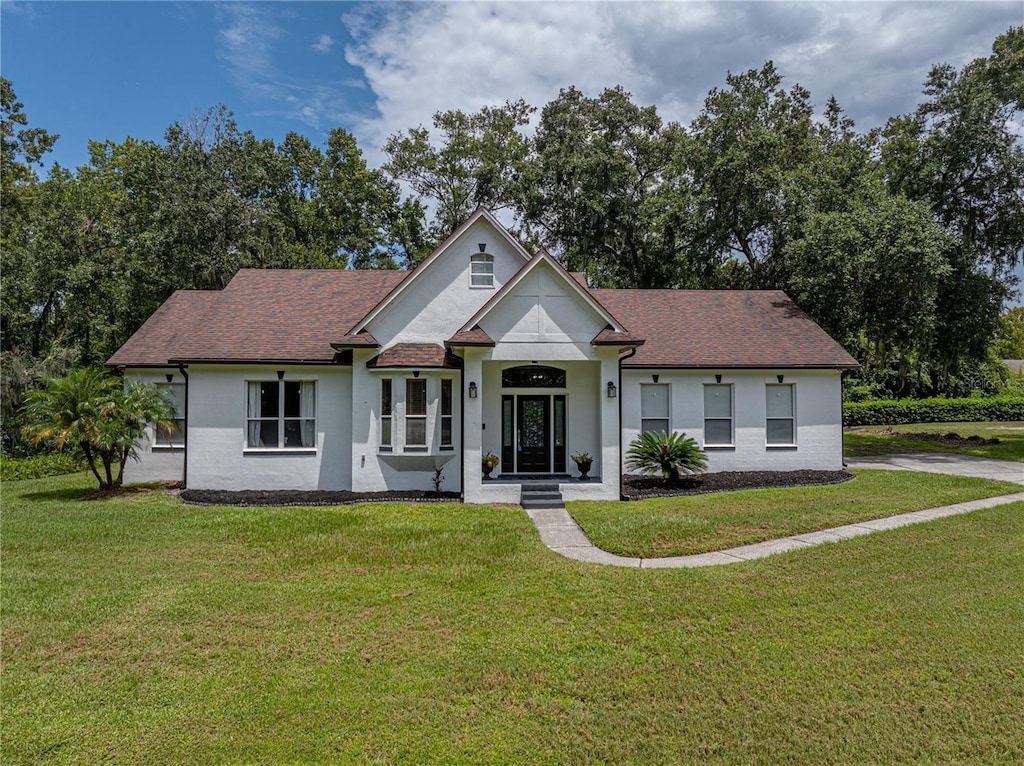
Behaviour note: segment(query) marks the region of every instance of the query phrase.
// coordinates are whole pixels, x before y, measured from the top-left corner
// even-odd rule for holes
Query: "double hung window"
[[[427,397],[426,392],[426,380],[421,378],[408,378],[406,382],[405,425],[405,448],[426,448]]]
[[[169,447],[175,448],[184,446],[185,430],[186,425],[184,420],[185,404],[185,383],[160,383],[160,387],[166,398],[174,404],[175,411],[170,425],[156,427],[156,441],[153,447],[165,448]]]
[[[471,287],[494,287],[494,257],[486,253],[476,253],[471,256]]]
[[[247,444],[249,448],[281,449],[316,448],[315,382],[309,381],[249,381],[247,385]]]
[[[452,398],[453,382],[451,378],[442,378],[440,382],[441,384],[440,401],[440,450],[449,450],[453,449],[453,402]]]
[[[641,432],[669,433],[670,429],[670,415],[669,384],[641,384]]]
[[[766,441],[768,445],[785,446],[795,446],[794,389],[793,384],[766,384]]]
[[[704,400],[704,446],[733,446],[733,409],[732,384],[705,384],[703,388]]]
[[[393,414],[392,383],[392,379],[383,379],[381,382],[381,406],[380,429],[380,447],[386,451],[392,449],[392,432]]]

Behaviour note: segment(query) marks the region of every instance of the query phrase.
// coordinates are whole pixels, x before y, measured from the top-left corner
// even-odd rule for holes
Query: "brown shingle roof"
[[[192,291],[180,290],[173,293],[142,326],[107,362],[107,366],[131,366],[135,367],[166,366],[169,359],[175,356],[188,340],[188,330],[193,324],[200,323],[220,294],[220,291]]]
[[[438,344],[424,343],[398,343],[381,352],[366,363],[367,368],[406,368],[410,367],[429,368],[444,368],[457,369],[461,366],[458,358],[448,354],[444,348]]]
[[[152,329],[148,321],[108,363],[121,365],[156,364],[156,360],[230,362],[333,362],[336,353],[329,343],[346,339],[349,331],[379,299],[405,277],[406,272],[362,270],[272,270],[242,269],[222,291],[205,293],[210,304],[200,315],[170,301],[157,312],[165,314]],[[168,344],[164,324],[175,328],[174,342]]]
[[[476,325],[472,329],[466,330],[461,330],[445,342],[450,346],[479,346],[483,347],[496,346],[495,342],[483,329]]]
[[[623,367],[794,368],[841,368],[858,366],[857,361],[820,328],[781,291],[622,290],[599,289],[591,291],[634,333],[647,339],[646,343],[638,348],[636,354],[623,363]]]

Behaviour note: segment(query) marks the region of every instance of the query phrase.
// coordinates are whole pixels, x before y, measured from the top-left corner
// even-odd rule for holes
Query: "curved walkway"
[[[625,557],[609,553],[595,546],[565,509],[534,509],[527,512],[537,529],[543,542],[553,551],[569,558],[585,562],[632,568],[692,568],[719,565],[764,558],[773,554],[804,548],[913,524],[1024,500],[1023,492],[886,517],[714,552],[686,556],[648,559]],[[1024,485],[1024,464],[937,453],[859,458],[848,463],[850,468],[877,468],[897,470],[911,470],[1004,480]]]

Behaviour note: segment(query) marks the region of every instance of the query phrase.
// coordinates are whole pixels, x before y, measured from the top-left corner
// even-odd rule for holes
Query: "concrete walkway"
[[[555,552],[572,559],[605,565],[648,569],[659,568],[692,568],[719,565],[764,558],[774,554],[847,539],[854,537],[1024,500],[1023,492],[887,517],[763,542],[715,552],[686,556],[648,559],[625,557],[609,553],[595,546],[565,509],[533,509],[527,511],[545,544]],[[915,455],[899,455],[857,459],[849,464],[849,468],[877,468],[897,470],[912,470],[1006,480],[1024,485],[1024,464],[1007,461],[996,461],[963,456],[931,453]]]

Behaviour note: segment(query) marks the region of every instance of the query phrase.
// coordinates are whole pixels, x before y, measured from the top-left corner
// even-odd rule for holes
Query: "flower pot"
[[[581,474],[578,480],[589,480],[588,474],[591,469],[592,465],[592,461],[584,461],[580,462],[577,462],[577,467]]]
[[[482,471],[484,480],[493,480],[493,477],[490,475],[493,470],[494,466],[486,464],[482,464]]]

